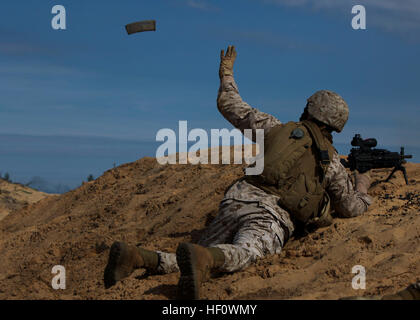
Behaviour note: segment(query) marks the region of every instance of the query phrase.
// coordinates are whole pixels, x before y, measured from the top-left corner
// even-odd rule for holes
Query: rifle
[[[385,149],[374,149],[377,145],[377,140],[373,138],[367,139],[362,139],[360,134],[356,134],[350,144],[355,147],[351,149],[349,156],[348,154],[347,162],[344,158],[340,160],[344,166],[352,171],[357,170],[361,173],[367,172],[372,169],[389,168],[393,168],[393,170],[385,181],[388,182],[395,172],[402,171],[406,184],[408,184],[406,169],[403,165],[406,163],[406,159],[412,158],[412,155],[405,155],[404,151],[404,147],[401,147],[400,153],[396,152],[392,152]]]

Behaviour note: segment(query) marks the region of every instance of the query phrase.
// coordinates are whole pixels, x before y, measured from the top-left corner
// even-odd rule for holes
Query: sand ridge
[[[43,192],[36,190],[24,185],[16,183],[12,183],[2,179],[0,179],[0,221],[9,214],[14,211],[20,209],[25,206],[29,204],[35,203],[49,195]]]
[[[30,204],[8,216],[0,224],[0,253],[2,260],[0,267],[0,299],[175,299],[178,274],[147,276],[142,268],[109,290],[104,290],[102,276],[112,241],[121,240],[147,248],[174,252],[178,243],[185,241],[197,241],[203,230],[217,214],[218,206],[226,188],[243,174],[244,165],[159,165],[154,158],[145,158],[107,171],[99,178],[63,195],[45,198],[34,204]],[[372,185],[369,192],[376,200],[365,215],[351,219],[336,219],[332,226],[321,229],[306,237],[289,241],[280,255],[270,256],[241,272],[218,275],[205,284],[203,292],[204,299],[336,299],[344,296],[381,294],[395,292],[420,278],[420,164],[408,163],[407,168],[410,183],[407,187],[400,172],[389,183],[382,182],[391,170],[373,170]],[[367,270],[367,290],[356,291],[351,288],[352,266],[362,264]],[[65,265],[67,274],[67,289],[55,291],[51,286],[51,270],[54,265]]]

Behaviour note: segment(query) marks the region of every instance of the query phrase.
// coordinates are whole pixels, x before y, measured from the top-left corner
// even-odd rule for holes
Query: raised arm
[[[252,107],[242,100],[236,83],[233,77],[233,65],[237,54],[234,46],[229,46],[225,55],[223,49],[221,53],[221,62],[219,72],[220,82],[220,86],[218,94],[217,103],[218,109],[225,118],[235,127],[242,131],[245,129],[261,129],[268,130],[276,125],[281,124],[279,120],[272,115],[262,112],[257,109]]]
[[[340,159],[336,152],[326,174],[327,184],[327,191],[330,196],[332,201],[332,205],[334,209],[340,217],[348,218],[358,216],[367,211],[368,207],[372,202],[372,198],[367,194],[367,190],[370,183],[370,176],[358,174],[356,184],[356,189],[354,189],[352,181],[344,166],[341,164]]]

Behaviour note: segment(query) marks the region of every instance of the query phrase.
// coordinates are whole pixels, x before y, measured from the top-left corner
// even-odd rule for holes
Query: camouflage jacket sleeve
[[[278,119],[273,116],[253,108],[245,102],[244,102],[239,94],[238,88],[232,76],[225,76],[221,81],[217,101],[218,108],[222,115],[235,127],[243,132],[244,129],[264,129],[266,134],[270,128],[282,123]]]
[[[353,183],[351,178],[340,161],[339,155],[335,153],[332,161],[327,171],[326,177],[327,181],[327,190],[332,202],[332,207],[338,215],[340,217],[348,218],[358,216],[364,213],[372,202],[372,198],[368,195],[358,191],[354,190]]]

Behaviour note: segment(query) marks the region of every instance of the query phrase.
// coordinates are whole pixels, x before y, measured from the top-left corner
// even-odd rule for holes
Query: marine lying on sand
[[[113,286],[116,282],[128,276],[137,268],[146,268],[149,274],[158,273],[162,274],[181,271],[178,286],[178,299],[199,299],[201,284],[208,280],[214,271],[231,272],[242,270],[260,258],[268,255],[280,253],[288,239],[297,233],[308,233],[319,227],[331,224],[333,211],[337,217],[350,218],[365,213],[373,200],[367,193],[370,183],[369,174],[355,173],[355,184],[340,161],[340,157],[332,145],[332,131],[341,132],[348,119],[349,109],[342,97],[332,91],[324,90],[318,91],[309,98],[299,121],[283,124],[275,117],[255,109],[242,100],[236,83],[233,77],[233,67],[237,54],[234,46],[229,46],[226,53],[222,50],[219,72],[220,84],[217,102],[219,111],[234,126],[242,131],[246,129],[263,129],[267,138],[264,142],[264,172],[255,179],[241,178],[227,190],[219,208],[219,214],[204,231],[198,244],[180,243],[175,253],[148,250],[121,242],[115,242],[111,247],[108,263],[104,272],[104,281],[106,289]],[[282,160],[278,162],[279,148],[283,148],[281,154]]]

